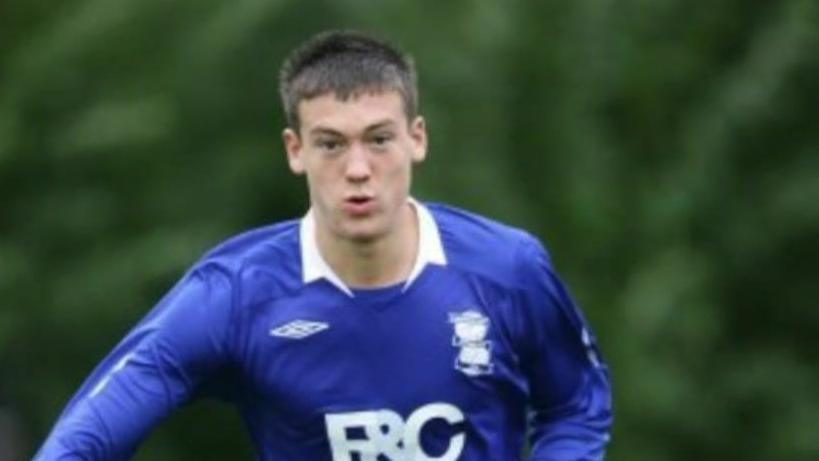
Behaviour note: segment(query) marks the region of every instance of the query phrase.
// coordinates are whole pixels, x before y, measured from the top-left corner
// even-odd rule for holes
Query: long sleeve
[[[612,423],[610,386],[607,367],[601,359],[591,331],[563,285],[552,268],[545,250],[534,238],[525,241],[518,254],[519,277],[524,283],[519,299],[522,314],[519,326],[522,364],[529,380],[531,417],[531,461],[603,461]]]
[[[217,267],[204,267],[188,273],[99,365],[68,404],[36,456],[34,461],[71,460],[120,460],[130,458],[140,443],[156,424],[189,399],[203,381],[227,361],[226,337],[232,310],[232,291],[229,277]]]

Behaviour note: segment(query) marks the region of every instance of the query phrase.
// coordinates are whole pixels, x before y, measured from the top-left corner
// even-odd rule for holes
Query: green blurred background
[[[613,374],[617,419],[609,459],[617,461],[720,460],[819,460],[819,311],[813,305],[819,283],[819,4],[814,0],[692,2],[681,0],[439,1],[85,0],[0,2],[0,460],[29,459],[70,396],[93,367],[204,250],[243,229],[301,215],[307,207],[303,183],[288,173],[280,140],[283,119],[276,93],[276,71],[286,51],[322,28],[360,28],[389,37],[414,55],[420,71],[421,106],[430,130],[431,155],[416,173],[415,195],[423,200],[447,201],[531,230],[547,242],[558,268],[592,321]],[[187,407],[159,428],[139,452],[138,460],[250,459],[253,453],[238,417],[230,407],[206,402]]]

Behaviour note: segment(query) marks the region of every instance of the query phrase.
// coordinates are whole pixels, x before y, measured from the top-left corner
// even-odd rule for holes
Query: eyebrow
[[[344,134],[334,129],[326,127],[318,126],[311,129],[307,134],[314,135],[321,135],[344,136]],[[381,129],[390,127],[395,125],[395,121],[387,119],[389,120],[383,120],[372,124],[368,126],[364,129],[364,132],[367,133]]]

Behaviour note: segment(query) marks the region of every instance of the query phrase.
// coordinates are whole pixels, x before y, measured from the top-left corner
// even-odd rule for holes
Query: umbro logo
[[[278,337],[294,339],[302,339],[322,331],[329,327],[328,323],[304,320],[295,320],[270,330],[270,335]]]

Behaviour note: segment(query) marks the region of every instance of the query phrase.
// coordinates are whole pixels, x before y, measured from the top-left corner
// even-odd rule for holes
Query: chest
[[[504,334],[502,314],[509,300],[477,284],[455,278],[437,283],[428,283],[401,293],[364,300],[342,296],[328,296],[326,290],[271,301],[256,307],[248,325],[242,355],[243,383],[271,412],[295,422],[313,420],[323,415],[365,409],[387,408],[400,414],[409,414],[415,409],[434,402],[446,402],[461,408],[478,405],[487,405],[523,391],[515,352]]]

